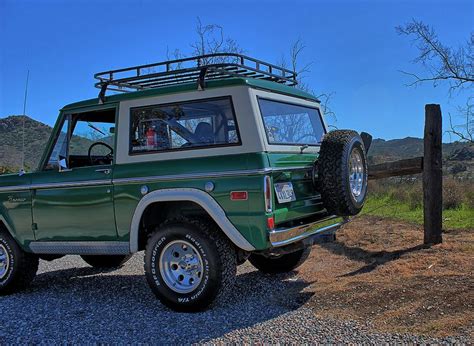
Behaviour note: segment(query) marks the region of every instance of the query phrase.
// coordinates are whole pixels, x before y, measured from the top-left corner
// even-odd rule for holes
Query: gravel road
[[[292,342],[321,343],[384,343],[389,342],[432,343],[467,343],[467,340],[458,338],[433,339],[407,335],[371,333],[370,326],[344,321],[318,319],[305,304],[313,293],[304,291],[308,284],[298,278],[297,273],[278,276],[266,276],[257,272],[247,263],[239,267],[237,285],[232,295],[209,311],[195,314],[178,314],[163,307],[148,288],[143,273],[143,254],[137,254],[120,270],[107,272],[99,271],[88,266],[77,256],[68,256],[52,262],[41,261],[38,275],[30,289],[21,293],[0,298],[1,325],[0,330],[0,343],[97,343],[197,343],[247,342],[284,343]]]

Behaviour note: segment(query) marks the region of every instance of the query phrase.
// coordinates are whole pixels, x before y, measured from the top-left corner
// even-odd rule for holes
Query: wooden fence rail
[[[368,179],[380,179],[390,177],[408,175],[418,174],[423,172],[423,157],[417,157],[415,158],[405,159],[397,161],[373,165],[369,166],[368,173]]]

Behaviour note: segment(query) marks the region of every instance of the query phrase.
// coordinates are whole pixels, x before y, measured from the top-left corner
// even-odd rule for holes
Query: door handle
[[[99,169],[95,170],[96,172],[103,173],[107,175],[110,174],[111,170],[109,169]]]

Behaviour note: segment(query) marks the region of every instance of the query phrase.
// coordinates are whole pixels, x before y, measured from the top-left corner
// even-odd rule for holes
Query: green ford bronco
[[[71,104],[62,108],[48,144],[35,172],[0,176],[0,295],[15,292],[32,283],[40,260],[53,260],[65,255],[79,255],[91,266],[101,268],[119,268],[134,253],[145,250],[144,269],[149,286],[163,304],[177,311],[195,311],[205,309],[230,288],[235,279],[237,266],[247,261],[266,274],[292,271],[307,259],[312,245],[321,234],[332,233],[363,207],[367,189],[367,169],[366,150],[370,144],[370,135],[345,130],[327,131],[319,101],[315,97],[296,88],[296,73],[246,56],[233,54],[214,54],[108,71],[94,75],[100,92],[97,98]]]

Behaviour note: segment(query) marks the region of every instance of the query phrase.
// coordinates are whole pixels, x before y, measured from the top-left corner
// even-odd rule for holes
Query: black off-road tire
[[[37,256],[33,254],[25,252],[21,249],[12,237],[6,231],[0,230],[0,244],[6,251],[8,255],[8,268],[4,276],[0,280],[0,295],[5,295],[17,292],[28,287],[35,277],[38,269],[39,260]]]
[[[117,269],[123,266],[133,255],[82,255],[81,257],[86,263],[95,268],[102,269]]]
[[[267,257],[263,255],[257,254],[251,254],[249,258],[250,263],[261,272],[270,274],[285,273],[289,272],[297,268],[304,263],[309,256],[311,252],[312,247],[307,247],[292,253],[281,255],[277,257]]]
[[[210,222],[198,220],[179,219],[166,222],[156,228],[149,238],[147,243],[144,263],[146,278],[151,289],[160,301],[166,306],[176,311],[185,312],[193,312],[202,311],[209,307],[230,291],[234,284],[236,276],[237,258],[235,248],[222,232]],[[170,242],[183,240],[193,245],[202,259],[203,265],[202,279],[198,286],[192,291],[188,293],[179,293],[171,289],[164,280],[159,267],[160,255]]]
[[[325,207],[330,214],[341,216],[350,216],[358,214],[361,210],[364,204],[367,191],[367,162],[366,151],[362,140],[360,136],[357,132],[350,130],[336,130],[329,133],[325,136],[321,145],[319,156],[315,166],[317,171],[316,189],[321,193],[322,200]],[[362,191],[357,200],[351,192],[349,177],[350,163],[350,157],[352,150],[358,151],[363,161],[364,175],[362,186]]]

